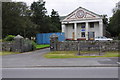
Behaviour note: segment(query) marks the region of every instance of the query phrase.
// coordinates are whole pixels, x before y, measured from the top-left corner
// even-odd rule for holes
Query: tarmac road
[[[5,78],[118,78],[118,67],[61,67],[57,68],[59,67],[55,68],[56,67],[52,68],[15,68],[17,69],[13,68],[15,69],[9,68],[4,68],[2,73],[2,77]]]
[[[45,49],[37,50],[36,51],[28,52],[20,54],[15,54],[2,56],[2,67],[5,68],[23,68],[34,67],[49,66],[56,66],[54,67],[59,66],[57,67],[65,66],[69,67],[69,66],[73,67],[73,66],[77,67],[80,66],[78,67],[89,66],[87,67],[91,66],[93,67],[94,66],[98,66],[96,67],[103,66],[101,67],[107,66],[112,67],[112,65],[114,66],[118,66],[117,61],[118,63],[118,58],[74,58],[58,59],[48,59],[43,57],[43,55],[47,53],[48,52],[50,52],[50,49],[48,48]]]

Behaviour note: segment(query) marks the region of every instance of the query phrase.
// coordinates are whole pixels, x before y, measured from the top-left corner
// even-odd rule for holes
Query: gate
[[[52,34],[56,34],[58,37],[58,41],[64,41],[65,39],[65,34],[63,33],[38,33],[36,36],[36,40],[37,44],[50,44],[50,37]]]
[[[89,40],[93,40],[95,36],[95,33],[93,32],[88,32],[88,38]]]

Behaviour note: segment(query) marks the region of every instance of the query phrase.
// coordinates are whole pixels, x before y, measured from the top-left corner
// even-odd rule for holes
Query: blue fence
[[[64,41],[65,39],[65,34],[63,33],[40,33],[36,35],[36,40],[37,44],[50,44],[50,37],[52,34],[56,34],[58,37],[59,42],[60,41]]]

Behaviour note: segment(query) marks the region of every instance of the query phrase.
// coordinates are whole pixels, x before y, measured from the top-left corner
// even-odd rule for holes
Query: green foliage
[[[1,42],[4,40],[0,39],[0,43]]]
[[[39,45],[32,40],[31,41],[31,42],[33,46],[33,50],[38,49],[50,47],[50,45],[48,44]]]
[[[120,34],[119,32],[118,38],[120,41]]]
[[[120,33],[120,10],[119,10],[113,15],[114,16],[110,18],[110,22],[109,25],[108,30],[111,34],[114,38],[115,37],[119,35]]]
[[[24,37],[25,38],[35,37],[36,33],[42,33],[59,32],[60,30],[60,21],[59,17],[58,12],[57,12],[53,10],[52,9],[51,16],[47,15],[46,16],[47,11],[45,7],[45,2],[43,1],[42,3],[40,0],[36,2],[31,3],[30,9],[26,4],[27,3],[19,2],[3,2],[2,5],[2,15],[3,35],[2,37],[4,38],[7,35],[18,35],[18,34]]]
[[[14,37],[14,35],[9,35],[5,37],[4,40],[5,41],[10,41],[14,40],[15,35]]]
[[[36,45],[36,48],[39,49],[43,48],[50,47],[49,43],[48,45]]]
[[[22,14],[23,12],[23,8],[21,7],[26,6],[21,3],[7,2],[8,3],[4,2],[2,5],[2,10],[3,16],[2,14],[3,28],[3,37],[4,37],[9,34],[17,34],[15,35],[19,34],[20,31],[21,33],[21,28],[23,25],[22,21],[22,17],[19,15],[24,15]]]
[[[59,32],[61,28],[61,25],[59,16],[58,12],[53,9],[52,8],[51,17],[52,28],[52,32]]]
[[[37,31],[39,33],[44,33],[55,32],[59,32],[60,30],[60,21],[59,16],[57,11],[54,11],[54,9],[52,10],[51,15],[52,16],[48,16],[46,15],[47,11],[45,7],[45,2],[43,1],[44,2],[38,1],[37,2],[33,2],[31,5],[31,10],[33,11],[33,15],[32,15],[31,19],[37,26],[36,32]]]
[[[86,55],[88,56],[81,56],[83,55],[77,56],[78,51],[53,51],[51,52],[50,52],[44,55],[45,58],[91,58],[104,57],[120,57],[120,53],[119,55],[118,52],[112,52],[114,51],[110,52],[105,52],[105,54],[104,55],[100,55],[99,57],[99,55],[93,56],[89,55],[91,56]],[[89,54],[87,53],[93,54],[97,52],[95,51],[81,51],[81,54]]]
[[[31,10],[29,10],[26,4],[27,3],[19,2],[15,3],[17,2],[3,2],[2,5],[2,19],[3,29],[2,27],[3,31],[3,37],[5,37],[7,35],[17,35],[19,34],[25,37],[33,36],[35,34],[34,32],[36,31],[33,31],[35,26],[35,23],[34,25],[32,21],[31,23],[30,16],[31,12],[32,14]],[[34,34],[31,34],[32,33]]]
[[[32,40],[31,39],[31,43],[33,47],[33,51],[34,50],[36,49],[36,45],[38,45]]]
[[[103,15],[103,23],[105,28],[107,32],[109,32],[108,28],[109,24],[108,22],[108,18],[107,17],[106,19],[107,15]],[[108,36],[110,35],[105,35]]]
[[[38,2],[34,2],[30,5],[32,6],[30,7],[33,13],[31,19],[33,22],[34,23],[37,25],[37,29],[36,30],[37,32],[41,32],[46,31],[47,27],[46,24],[47,24],[45,19],[46,17],[46,15],[45,15],[47,11],[46,10],[45,6],[45,2],[37,1]]]
[[[8,55],[15,54],[21,54],[18,52],[12,52],[2,51],[1,53],[0,51],[0,56]]]

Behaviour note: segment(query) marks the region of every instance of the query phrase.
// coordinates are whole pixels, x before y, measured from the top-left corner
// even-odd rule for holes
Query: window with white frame
[[[81,32],[81,37],[85,37],[85,32]]]
[[[94,28],[94,22],[91,22],[90,24],[90,28]]]

